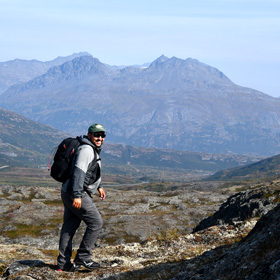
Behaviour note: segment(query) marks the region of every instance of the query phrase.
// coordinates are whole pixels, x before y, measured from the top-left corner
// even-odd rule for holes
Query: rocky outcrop
[[[226,202],[221,205],[220,209],[211,216],[203,220],[194,228],[193,233],[198,231],[215,225],[226,224],[232,224],[236,221],[243,221],[253,217],[260,217],[265,214],[277,205],[279,198],[279,190],[274,187],[264,187],[241,192],[233,195],[228,198]]]
[[[247,279],[251,280],[260,279],[266,279],[275,280],[280,278],[280,256],[279,252],[280,238],[280,205],[279,205],[261,218],[249,235],[240,242],[234,246],[228,248],[226,252],[224,248],[219,248],[213,251],[212,255],[206,254],[190,262],[185,262],[183,265],[182,271],[172,278],[174,280],[184,280],[189,279],[193,280],[200,279],[209,279],[207,280],[223,279],[226,274],[227,279]],[[198,265],[198,260],[202,265],[193,267],[194,264]],[[192,264],[192,272],[188,269]]]

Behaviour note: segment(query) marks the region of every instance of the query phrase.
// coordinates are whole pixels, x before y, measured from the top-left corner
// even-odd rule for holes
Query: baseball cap
[[[89,134],[90,133],[99,132],[106,132],[104,128],[101,124],[95,124],[91,125],[88,129]]]

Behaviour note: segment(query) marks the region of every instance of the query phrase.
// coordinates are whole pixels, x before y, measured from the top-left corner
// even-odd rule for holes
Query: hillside
[[[15,113],[0,109],[0,165],[21,166],[31,166],[36,167],[39,165],[46,164],[48,155],[50,152],[57,142],[57,139],[60,139],[66,136],[66,134],[48,126],[32,121]]]
[[[89,122],[100,122],[108,129],[108,142],[141,147],[160,148],[208,153],[237,154],[252,154],[266,156],[272,156],[280,153],[280,122],[280,100],[254,90],[236,85],[218,69],[189,58],[185,60],[174,57],[170,58],[162,56],[151,63],[149,67],[135,67],[131,66],[120,69],[111,67],[90,56],[82,56],[49,69],[45,74],[37,77],[23,84],[12,86],[1,95],[0,106],[5,109],[12,110],[32,119],[70,133],[75,134],[86,129]]]
[[[190,152],[173,151],[165,149],[140,148],[129,146],[106,143],[103,148],[102,155],[102,160],[104,163],[104,173],[115,174],[145,179],[146,177],[161,179],[167,176],[171,181],[173,176],[179,180],[189,179],[198,176],[204,176],[208,174],[224,168],[247,164],[258,160],[258,157],[227,155],[219,154],[206,154]],[[0,165],[23,166],[36,167],[40,166],[45,167],[48,165],[49,157],[51,150],[61,142],[68,135],[53,128],[30,120],[15,113],[0,109],[0,128],[1,132],[0,139]],[[177,172],[171,176],[167,171]]]
[[[277,176],[279,176],[280,172],[280,155],[275,156],[267,158],[259,161],[255,163],[249,164],[241,167],[237,167],[219,171],[207,178],[206,180],[211,180],[234,181],[247,180],[254,179],[267,178]]]

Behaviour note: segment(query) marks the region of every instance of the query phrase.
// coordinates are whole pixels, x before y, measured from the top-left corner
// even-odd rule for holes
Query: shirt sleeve
[[[83,145],[81,146],[80,146],[77,152],[73,169],[72,177],[72,181],[73,197],[76,198],[81,198],[82,196],[83,187],[86,174],[87,171],[90,163],[91,163],[94,158],[94,153],[92,148],[88,145]]]

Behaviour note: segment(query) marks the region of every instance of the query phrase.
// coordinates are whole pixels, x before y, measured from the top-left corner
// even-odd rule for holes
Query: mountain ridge
[[[270,157],[248,165],[241,167],[237,167],[229,169],[219,171],[207,178],[207,180],[219,180],[228,181],[228,180],[232,181],[247,180],[274,177],[279,176],[280,172],[280,155],[275,155],[277,156]]]
[[[177,151],[164,149],[140,148],[118,144],[105,143],[103,147],[102,156],[105,169],[110,170],[117,170],[117,172],[130,173],[134,170],[134,176],[138,177],[145,176],[153,177],[144,169],[149,169],[149,172],[154,169],[155,174],[160,170],[171,170],[176,171],[182,175],[190,171],[194,174],[196,173],[201,176],[210,172],[214,172],[223,168],[247,164],[258,160],[261,158],[245,156],[216,154],[206,154],[182,151]],[[0,109],[0,128],[1,132],[0,139],[0,165],[41,167],[46,167],[49,161],[50,152],[65,138],[72,135],[56,130],[55,128],[38,123],[12,112],[6,110]],[[170,181],[173,178],[169,177]]]
[[[75,53],[69,56],[65,57],[60,56],[53,60],[49,61],[45,61],[45,62],[34,59],[30,60],[19,59],[9,60],[11,61],[0,62],[0,95],[11,86],[15,84],[22,83],[26,82],[36,77],[45,73],[50,68],[64,63],[69,60],[71,60],[76,57],[83,56],[89,53],[85,52],[81,52],[79,53]]]
[[[270,156],[280,153],[280,100],[254,90],[236,85],[218,69],[189,58],[185,60],[176,58],[160,57],[145,68],[129,66],[121,69],[111,68],[91,56],[82,56],[51,69],[47,73],[32,80],[21,86],[11,87],[1,95],[0,106],[5,109],[15,111],[29,118],[71,133],[86,129],[88,122],[101,122],[107,129],[109,142],[142,147],[165,148],[198,152],[234,154],[252,154],[264,156]]]

